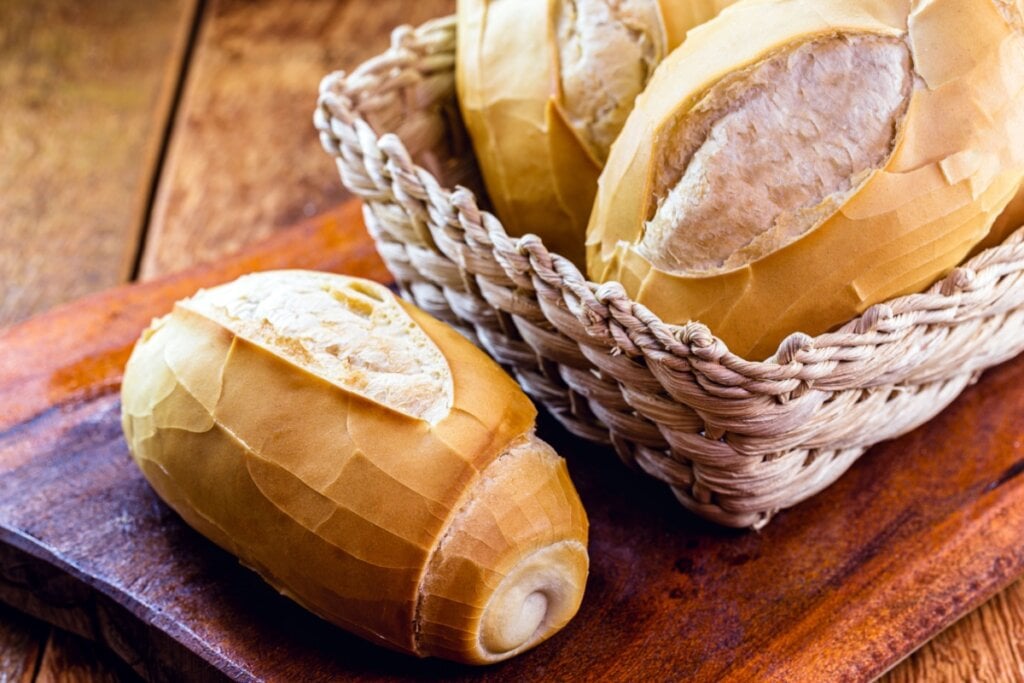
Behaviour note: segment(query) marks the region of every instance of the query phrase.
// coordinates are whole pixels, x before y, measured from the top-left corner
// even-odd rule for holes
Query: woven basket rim
[[[364,200],[365,223],[404,295],[431,313],[458,326],[515,375],[524,389],[575,435],[612,446],[623,461],[670,485],[678,500],[693,512],[728,526],[762,528],[778,510],[800,502],[835,481],[870,445],[902,434],[934,416],[985,369],[1024,351],[1024,226],[1000,244],[980,252],[924,291],[877,304],[836,330],[816,336],[791,334],[768,360],[752,361],[736,355],[702,323],[669,324],[629,298],[620,283],[591,283],[571,261],[548,251],[537,236],[510,237],[497,217],[479,207],[473,191],[457,184],[473,170],[473,157],[454,103],[454,17],[395,29],[390,49],[349,72],[338,71],[323,78],[314,119],[325,151],[336,160],[344,185]]]

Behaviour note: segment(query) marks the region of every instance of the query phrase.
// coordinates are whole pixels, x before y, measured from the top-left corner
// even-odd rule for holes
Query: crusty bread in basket
[[[1007,233],[992,236],[991,225],[1020,187],[1024,176],[1024,34],[1011,23],[1014,10],[987,0],[743,0],[696,29],[659,66],[628,117],[602,173],[588,231],[587,275],[596,281],[619,281],[631,297],[670,324],[701,320],[738,355],[757,361],[771,356],[789,333],[823,334],[891,297],[922,291],[959,264],[984,240],[1001,241]]]
[[[670,485],[683,506],[728,526],[761,528],[779,510],[798,503],[834,482],[869,446],[911,430],[939,412],[985,369],[1024,351],[1024,230],[969,260],[924,293],[905,296],[874,306],[836,331],[815,337],[793,335],[765,362],[751,362],[735,355],[703,324],[668,325],[626,296],[618,283],[595,284],[533,236],[511,239],[494,216],[480,209],[475,164],[458,115],[454,82],[455,22],[445,17],[418,27],[396,29],[390,50],[350,72],[334,72],[323,80],[315,120],[324,147],[336,160],[345,186],[363,199],[366,224],[404,294],[425,310],[463,329],[513,374],[532,397],[547,407],[570,431],[592,441],[612,444],[622,459]]]
[[[602,166],[635,100],[660,61],[683,41],[690,29],[709,20],[734,0],[588,0],[565,2],[558,0],[517,0],[508,3],[491,0],[458,0],[456,85],[462,118],[471,139],[490,202],[510,235],[537,234],[550,248],[582,267],[585,262],[586,231]]]

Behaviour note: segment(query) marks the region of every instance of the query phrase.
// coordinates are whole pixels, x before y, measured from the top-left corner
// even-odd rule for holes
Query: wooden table
[[[69,0],[0,2],[0,324],[8,325],[82,295],[135,279],[148,279],[233,252],[303,218],[331,211],[346,199],[332,164],[319,148],[310,120],[319,78],[331,69],[353,65],[385,48],[391,27],[450,12],[455,0],[307,0],[302,2],[166,0],[152,7],[128,0],[86,4]],[[1018,680],[1024,677],[1024,582],[1018,582],[929,643],[885,677],[886,681]],[[109,652],[0,605],[0,681],[131,680],[135,676]]]

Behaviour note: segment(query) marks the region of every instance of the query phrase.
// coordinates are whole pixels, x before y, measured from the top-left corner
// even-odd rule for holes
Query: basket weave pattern
[[[973,258],[927,291],[876,305],[835,332],[814,337],[792,334],[765,363],[738,358],[702,324],[669,325],[629,298],[617,283],[591,284],[570,261],[547,251],[537,237],[510,238],[496,217],[480,209],[472,187],[480,185],[470,147],[458,116],[454,88],[455,23],[451,17],[394,31],[391,49],[349,73],[337,72],[323,79],[315,120],[325,150],[335,158],[345,186],[363,199],[365,222],[404,295],[426,311],[459,327],[508,369],[534,399],[543,404],[574,434],[613,447],[624,461],[669,484],[682,504],[700,515],[729,526],[760,528],[778,511],[817,493],[835,480],[872,444],[907,432],[937,414],[985,369],[1024,351],[1024,230]]]

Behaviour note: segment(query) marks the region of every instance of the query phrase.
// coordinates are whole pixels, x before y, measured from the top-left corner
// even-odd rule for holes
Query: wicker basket
[[[1024,229],[1001,245],[981,253],[926,292],[879,304],[835,332],[817,336],[791,335],[769,361],[752,363],[735,355],[702,324],[668,325],[628,298],[618,283],[592,284],[568,260],[547,251],[537,237],[510,238],[494,215],[482,211],[472,189],[480,184],[470,146],[459,119],[454,90],[455,20],[446,18],[394,32],[391,49],[351,72],[330,74],[322,82],[315,122],[326,150],[336,159],[345,186],[363,199],[366,223],[403,293],[423,309],[459,327],[515,375],[525,390],[575,434],[613,447],[624,461],[669,484],[683,505],[700,515],[729,526],[761,528],[778,511],[817,493],[838,478],[869,446],[911,430],[939,412],[984,370],[1024,350]]]

